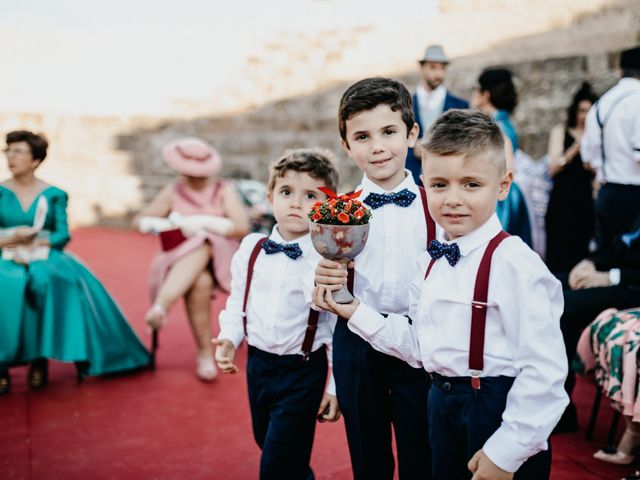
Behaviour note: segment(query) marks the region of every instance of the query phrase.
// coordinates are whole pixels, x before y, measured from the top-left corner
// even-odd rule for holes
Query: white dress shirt
[[[420,83],[416,88],[416,95],[418,102],[418,110],[420,114],[421,126],[422,130],[426,132],[435,121],[439,115],[443,113],[446,94],[447,92],[446,88],[441,84],[434,90],[430,92],[425,89]]]
[[[596,169],[600,180],[606,182],[631,185],[640,185],[640,80],[632,78],[622,78],[616,85],[603,95],[597,103],[588,112],[585,125],[585,129],[581,143],[581,156],[584,161]],[[604,142],[605,160],[603,169],[602,153],[601,149],[602,143],[601,130],[596,118],[596,108],[599,109],[600,119],[605,122],[604,129]],[[628,95],[615,106],[609,115],[610,110],[617,99],[624,95]]]
[[[262,249],[255,263],[247,306],[247,340],[249,344],[261,350],[279,355],[300,354],[308,323],[309,311],[312,304],[311,292],[306,292],[303,286],[303,281],[315,267],[320,257],[313,247],[308,234],[291,242],[286,242],[279,233],[275,225],[269,238],[277,243],[298,243],[303,253],[295,261],[281,252],[267,255]],[[243,306],[249,258],[254,247],[263,236],[259,234],[250,234],[244,238],[231,263],[232,283],[225,309],[219,314],[220,333],[218,337],[228,339],[238,348],[244,338],[243,317]],[[336,319],[335,315],[320,311],[317,329],[313,344],[312,352],[326,344],[330,365],[332,340]],[[326,392],[335,395],[335,385],[331,374]]]
[[[484,353],[484,370],[481,376],[509,376],[516,378],[508,394],[501,427],[488,439],[483,448],[488,457],[499,467],[514,473],[525,460],[547,447],[547,439],[568,403],[568,398],[563,387],[568,368],[559,322],[563,309],[563,296],[560,282],[552,276],[540,258],[518,236],[511,236],[503,241],[494,252],[490,275]],[[411,325],[406,317],[391,314],[386,319],[365,304],[360,305],[348,323],[349,328],[381,351],[445,376],[469,376],[469,349],[472,299],[477,270],[488,243],[502,228],[495,213],[486,223],[471,233],[456,240],[462,256],[454,268],[443,258],[436,261],[426,281],[423,276],[431,259],[427,252],[421,256],[419,273],[411,287]]]
[[[391,192],[385,191],[365,176],[356,191],[362,189],[359,200],[363,201],[371,192],[380,194],[398,192],[406,188],[417,195],[409,207],[388,204],[372,211],[368,241],[363,250],[355,259],[354,296],[378,312],[405,315],[409,312],[409,299],[408,290],[417,270],[417,266],[413,260],[421,253],[426,251],[426,225],[422,201],[419,189],[410,173],[406,171],[406,179]]]

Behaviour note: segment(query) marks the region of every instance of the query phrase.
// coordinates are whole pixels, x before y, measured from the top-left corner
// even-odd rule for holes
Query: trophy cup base
[[[344,285],[340,290],[333,292],[333,298],[336,303],[341,304],[347,304],[352,302],[355,299]]]

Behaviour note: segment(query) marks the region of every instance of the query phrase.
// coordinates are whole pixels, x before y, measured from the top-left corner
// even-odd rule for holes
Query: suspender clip
[[[472,302],[472,307],[475,308],[480,308],[478,309],[486,308],[489,306],[488,303],[474,300]]]
[[[480,377],[483,372],[479,370],[472,370],[470,371],[471,375],[471,385],[474,390],[480,390],[481,386],[481,384]]]
[[[302,354],[302,358],[303,362],[307,362],[308,361],[310,357],[310,353],[308,352],[303,351]]]

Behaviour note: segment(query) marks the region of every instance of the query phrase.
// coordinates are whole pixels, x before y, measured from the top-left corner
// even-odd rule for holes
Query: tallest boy
[[[372,209],[369,238],[363,252],[355,258],[352,292],[361,302],[381,313],[407,315],[409,308],[409,287],[417,270],[413,268],[417,256],[426,251],[428,222],[433,236],[436,224],[427,220],[425,198],[411,175],[404,167],[408,148],[414,145],[418,135],[418,126],[414,120],[410,93],[400,82],[384,78],[368,78],[348,87],[341,100],[338,115],[342,147],[365,175],[357,190],[362,190],[360,199]],[[391,435],[392,424],[395,435],[400,480],[431,479],[431,456],[428,441],[427,402],[428,385],[426,373],[396,358],[376,351],[364,340],[347,328],[346,322],[338,321],[334,335],[333,365],[338,399],[344,416],[353,471],[355,480],[392,480],[394,471]],[[321,260],[316,271],[315,283],[333,289],[343,284],[346,274],[335,261]]]

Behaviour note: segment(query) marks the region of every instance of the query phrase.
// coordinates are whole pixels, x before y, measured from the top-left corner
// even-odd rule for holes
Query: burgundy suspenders
[[[428,208],[426,191],[423,187],[419,187],[424,212],[427,231],[427,248],[429,243],[436,238],[436,227],[435,222],[431,216]]]
[[[472,310],[469,352],[469,368],[471,375],[471,384],[474,389],[480,389],[480,375],[482,374],[484,366],[483,360],[485,333],[489,279],[491,266],[491,260],[494,252],[497,247],[509,234],[501,230],[488,244],[482,258],[477,272],[471,309]],[[432,259],[425,274],[425,280],[428,275],[436,259]]]
[[[423,187],[419,187],[420,195],[422,202],[425,219],[427,234],[426,244],[428,248],[428,246],[432,240],[434,240],[436,236],[436,225],[429,211],[427,201],[427,196],[426,191]],[[350,268],[348,270],[348,280],[347,287],[350,292],[353,293],[354,275],[354,270]],[[429,271],[431,267],[430,265]]]
[[[243,304],[243,324],[245,336],[247,335],[247,315],[246,310],[255,262],[261,250],[262,245],[267,241],[267,237],[264,237],[257,242],[249,258],[247,276]],[[313,344],[318,324],[319,312],[310,308],[307,327],[302,346],[303,359],[308,360]]]

